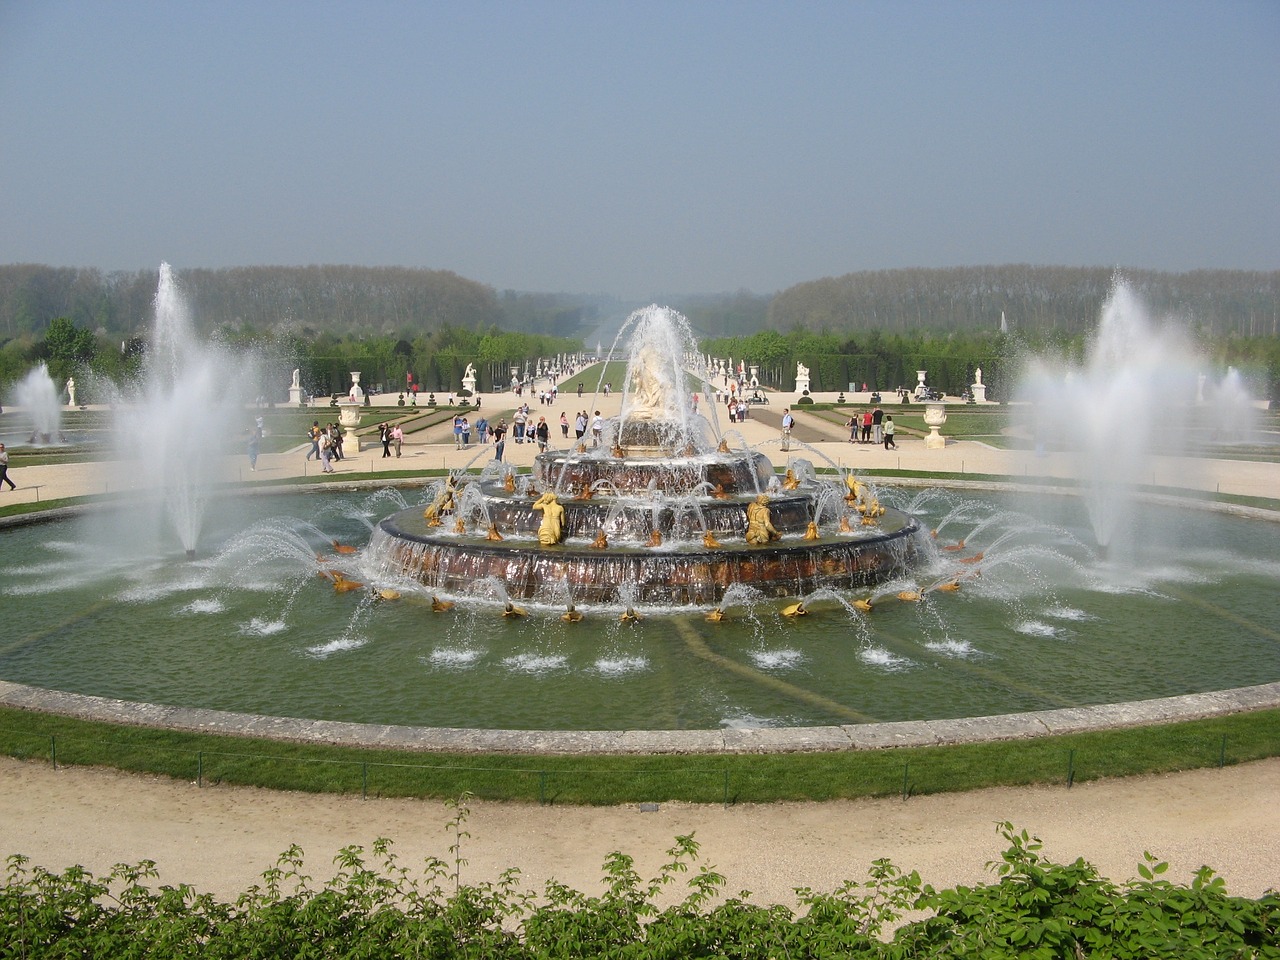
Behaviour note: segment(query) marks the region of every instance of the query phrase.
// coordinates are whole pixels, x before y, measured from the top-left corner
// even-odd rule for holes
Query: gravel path
[[[655,873],[674,837],[694,832],[703,860],[728,876],[727,892],[752,891],[755,902],[794,905],[793,887],[830,890],[846,879],[864,879],[869,862],[885,856],[938,887],[991,879],[984,866],[1004,849],[995,824],[1006,819],[1046,840],[1045,855],[1068,862],[1082,856],[1116,881],[1132,878],[1146,849],[1171,863],[1167,879],[1184,883],[1204,863],[1221,873],[1231,893],[1253,896],[1280,885],[1280,820],[1274,813],[1280,793],[1280,758],[1233,767],[1063,786],[988,789],[969,793],[896,799],[730,807],[663,803],[656,812],[642,812],[634,806],[597,808],[474,802],[465,828],[463,881],[495,880],[505,867],[520,867],[526,888],[539,893],[549,877],[594,894],[605,855],[617,849],[634,856],[642,877]],[[52,870],[78,863],[100,874],[118,862],[157,861],[161,884],[191,883],[197,890],[231,900],[255,881],[289,844],[297,843],[308,853],[308,874],[327,878],[335,852],[347,844],[369,845],[380,836],[391,838],[403,865],[416,866],[428,855],[449,859],[448,808],[439,802],[356,798],[206,786],[97,769],[63,768],[0,757],[0,850],[24,854]]]

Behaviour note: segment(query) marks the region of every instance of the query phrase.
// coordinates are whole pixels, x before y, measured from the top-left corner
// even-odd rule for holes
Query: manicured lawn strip
[[[455,797],[466,791],[491,800],[599,805],[649,801],[757,803],[954,792],[1001,785],[1053,784],[1199,768],[1280,755],[1280,709],[1175,724],[1023,740],[939,747],[801,754],[601,756],[537,756],[502,754],[437,754],[292,743],[110,724],[0,707],[0,750],[13,757],[152,773],[195,782],[236,784],[276,789],[378,796]]]

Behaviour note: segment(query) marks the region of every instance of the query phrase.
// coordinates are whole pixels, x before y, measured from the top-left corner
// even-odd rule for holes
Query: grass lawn
[[[315,792],[447,798],[469,792],[481,797],[531,802],[605,805],[649,800],[715,803],[755,803],[937,793],[993,786],[1072,782],[1238,763],[1280,754],[1280,710],[1267,710],[1191,722],[1062,736],[942,747],[788,754],[610,756],[537,756],[502,754],[452,754],[348,748],[120,726],[0,707],[0,752],[19,758],[80,765],[102,765],[193,780]]]

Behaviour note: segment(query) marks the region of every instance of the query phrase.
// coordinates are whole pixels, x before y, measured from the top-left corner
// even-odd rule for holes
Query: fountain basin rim
[[[388,749],[416,753],[487,753],[537,755],[591,755],[808,753],[955,745],[1040,738],[1103,730],[1162,725],[1280,707],[1280,681],[1237,688],[1145,700],[978,717],[805,727],[728,728],[696,730],[567,731],[421,727],[280,717],[143,703],[49,690],[0,680],[0,706],[119,725],[323,745]]]

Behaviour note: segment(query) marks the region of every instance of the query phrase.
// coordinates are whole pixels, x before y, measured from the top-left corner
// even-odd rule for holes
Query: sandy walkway
[[[594,893],[605,854],[616,849],[632,854],[643,877],[652,876],[675,835],[695,832],[705,861],[728,876],[728,891],[751,890],[756,901],[793,904],[792,888],[801,884],[828,891],[846,878],[862,879],[871,860],[886,856],[938,886],[989,878],[983,866],[1004,848],[993,824],[1006,819],[1046,839],[1046,854],[1063,861],[1083,856],[1117,881],[1130,878],[1145,849],[1171,862],[1168,879],[1185,882],[1200,865],[1209,864],[1225,877],[1231,893],[1254,896],[1280,884],[1280,820],[1274,813],[1280,790],[1279,758],[1242,766],[1063,787],[1000,789],[913,799],[733,807],[663,804],[657,813],[634,808],[545,807],[476,802],[466,826],[464,882],[494,879],[505,867],[520,867],[528,889],[539,891],[548,876]],[[205,786],[94,769],[64,768],[0,758],[0,854],[19,852],[54,870],[78,863],[100,874],[116,862],[157,861],[162,883],[186,883],[231,900],[253,882],[294,841],[308,853],[308,873],[327,877],[333,854],[345,844],[369,844],[380,835],[392,838],[403,863],[414,867],[427,855],[449,858],[448,809],[440,802],[372,800]]]

